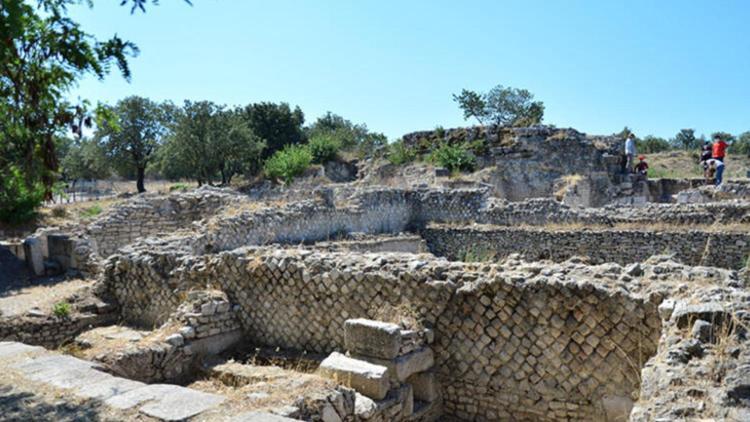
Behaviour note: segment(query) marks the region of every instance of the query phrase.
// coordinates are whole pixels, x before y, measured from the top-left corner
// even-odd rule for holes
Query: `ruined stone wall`
[[[383,319],[410,316],[435,331],[434,349],[447,413],[469,420],[492,420],[509,416],[554,420],[569,418],[597,419],[601,412],[599,400],[605,395],[628,397],[638,392],[638,369],[632,367],[632,362],[655,353],[660,328],[655,304],[622,290],[588,283],[559,271],[544,272],[541,266],[525,268],[451,263],[424,255],[323,253],[307,250],[242,249],[200,257],[160,257],[152,251],[111,258],[104,275],[128,319],[176,304],[181,292],[209,283],[224,291],[231,302],[239,305],[239,317],[246,335],[259,344],[321,352],[344,350],[344,322],[351,318]],[[126,310],[139,309],[138,315]]]
[[[138,239],[160,233],[169,233],[189,226],[191,222],[210,216],[219,211],[222,206],[237,198],[237,194],[227,190],[212,188],[204,188],[189,192],[172,195],[142,195],[114,208],[111,212],[99,218],[86,229],[85,236],[94,241],[96,252],[103,257],[111,255],[119,248],[133,242]]]
[[[665,231],[653,232],[611,229],[597,230],[549,230],[533,228],[511,228],[494,226],[452,227],[434,225],[422,231],[430,252],[454,260],[463,260],[468,256],[477,259],[500,259],[513,253],[517,253],[527,260],[549,259],[555,261],[563,261],[574,256],[587,256],[594,263],[615,262],[624,264],[644,261],[651,256],[668,253],[674,254],[675,259],[690,265],[708,265],[725,268],[740,268],[750,254],[750,234],[702,231]]]
[[[62,318],[51,316],[0,318],[0,341],[17,341],[31,345],[38,345],[50,348],[56,348],[72,340],[80,333],[94,326],[104,325],[116,321],[116,313],[106,314],[75,314],[70,317]]]
[[[487,152],[479,156],[480,167],[493,167],[488,181],[492,186],[493,195],[515,201],[539,197],[548,197],[552,195],[556,184],[562,176],[589,174],[595,172],[604,172],[614,179],[619,171],[621,139],[614,137],[589,137],[573,129],[563,129],[544,126],[517,128],[489,126],[483,127],[461,128],[411,133],[403,136],[405,144],[420,151],[427,151],[433,145],[445,142],[455,144],[482,142]]]

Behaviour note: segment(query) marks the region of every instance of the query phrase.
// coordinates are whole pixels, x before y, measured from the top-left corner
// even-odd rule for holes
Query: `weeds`
[[[402,165],[415,161],[417,156],[416,151],[406,145],[405,145],[403,141],[397,141],[389,146],[388,156],[388,160],[394,165]]]
[[[58,302],[53,307],[53,313],[56,317],[61,318],[67,318],[70,316],[72,308],[70,304],[66,302]]]
[[[83,218],[92,218],[102,213],[103,210],[101,206],[97,204],[93,205],[93,206],[85,208],[80,211],[80,216]]]
[[[493,250],[484,247],[478,246],[472,246],[474,247],[469,247],[459,252],[459,256],[458,257],[460,261],[472,263],[489,262],[493,262],[497,260],[498,256],[497,252]]]

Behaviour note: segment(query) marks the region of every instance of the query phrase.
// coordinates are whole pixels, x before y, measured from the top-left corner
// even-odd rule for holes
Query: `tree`
[[[72,141],[61,161],[62,176],[63,180],[70,182],[75,191],[75,186],[79,180],[91,180],[107,178],[111,173],[111,168],[108,162],[104,147],[93,139],[82,139]]]
[[[137,189],[139,193],[145,192],[144,180],[145,176],[145,170],[157,149],[169,132],[169,110],[171,105],[167,103],[161,105],[143,97],[131,96],[119,101],[115,106],[110,109],[111,117],[103,121],[97,129],[96,136],[106,147],[108,155],[122,168],[129,169],[135,169],[137,182]]]
[[[727,132],[719,131],[711,133],[711,141],[713,141],[717,136],[727,143],[730,144],[734,142],[736,138],[731,134]]]
[[[220,178],[222,184],[229,184],[234,175],[244,173],[256,173],[260,167],[262,153],[266,143],[252,132],[244,118],[244,110],[228,110],[209,101],[194,102],[186,101],[176,121],[174,133],[167,141],[160,155],[162,172],[169,178],[193,178],[200,184],[213,184],[213,179]]]
[[[21,0],[3,0],[0,9],[0,108],[0,196],[10,199],[2,206],[12,214],[16,208],[13,202],[35,208],[44,197],[50,200],[59,165],[55,149],[56,139],[75,123],[75,108],[64,99],[78,79],[85,75],[94,75],[102,79],[108,73],[112,65],[116,65],[127,80],[130,75],[127,58],[137,54],[137,47],[115,36],[103,41],[83,31],[79,25],[67,17],[67,5],[78,3],[78,0],[40,0],[33,6]]]
[[[453,99],[463,111],[465,120],[471,117],[476,118],[481,125],[490,124],[520,126],[532,126],[542,122],[544,113],[544,104],[540,101],[533,101],[534,96],[527,90],[498,85],[486,93],[479,93],[465,89],[458,95],[454,94]]]
[[[249,128],[261,139],[265,142],[266,147],[262,158],[266,158],[287,145],[303,143],[306,139],[303,129],[304,115],[298,106],[293,111],[287,103],[276,103],[263,102],[249,105],[244,108],[243,116]]]
[[[366,124],[355,124],[339,115],[333,113],[329,111],[323,116],[317,119],[311,126],[306,129],[307,138],[311,140],[318,137],[322,137],[329,138],[340,145],[342,149],[356,149],[364,156],[370,155],[376,150],[387,144],[387,138],[383,133],[370,132]]]
[[[697,149],[701,147],[701,144],[697,143],[700,141],[696,138],[694,129],[681,129],[675,136],[671,143],[677,148],[681,148],[685,150]]]
[[[636,139],[637,152],[648,153],[656,153],[666,151],[670,149],[670,143],[666,139],[658,137],[652,135],[648,135],[641,139]]]
[[[738,154],[745,155],[750,157],[750,131],[746,131],[738,136],[737,140],[733,143],[732,148],[733,152]]]

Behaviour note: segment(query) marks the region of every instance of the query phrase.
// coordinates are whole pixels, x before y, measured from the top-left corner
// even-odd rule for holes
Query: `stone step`
[[[337,352],[334,352],[321,362],[318,370],[320,375],[332,379],[337,382],[352,388],[358,392],[366,396],[376,400],[380,400],[384,398],[388,392],[390,384],[388,374],[388,370],[385,366],[377,365],[361,360],[349,357]]]

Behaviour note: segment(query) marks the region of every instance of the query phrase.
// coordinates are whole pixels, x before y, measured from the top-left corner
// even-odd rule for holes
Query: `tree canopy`
[[[9,198],[0,204],[0,213],[22,212],[18,207],[36,207],[43,198],[51,198],[53,185],[57,179],[58,163],[54,140],[76,123],[76,109],[65,98],[78,79],[85,75],[93,75],[102,79],[114,65],[127,80],[131,76],[127,58],[138,54],[136,46],[115,36],[102,41],[87,33],[67,15],[67,6],[80,2],[76,0],[39,0],[34,6],[22,0],[3,0],[0,10],[0,111],[0,197]]]
[[[241,109],[227,110],[224,106],[220,106],[208,101],[192,102],[186,101],[183,108],[178,112],[173,136],[169,137],[160,154],[160,166],[164,175],[171,178],[194,178],[200,186],[205,183],[211,184],[217,179],[227,185],[235,174],[256,173],[261,165],[261,156],[266,144],[249,127]]]
[[[465,89],[459,94],[454,94],[453,99],[463,111],[465,119],[474,118],[482,125],[489,124],[519,126],[531,126],[542,122],[544,113],[544,104],[540,101],[533,101],[534,97],[531,91],[499,85],[484,93],[478,93],[474,91]]]
[[[97,129],[96,136],[106,147],[108,154],[121,169],[129,170],[134,169],[137,176],[137,192],[145,192],[144,184],[145,170],[159,146],[170,131],[173,107],[170,103],[158,104],[146,98],[135,96],[131,96],[119,101],[115,106],[110,109],[109,118],[105,119]]]

